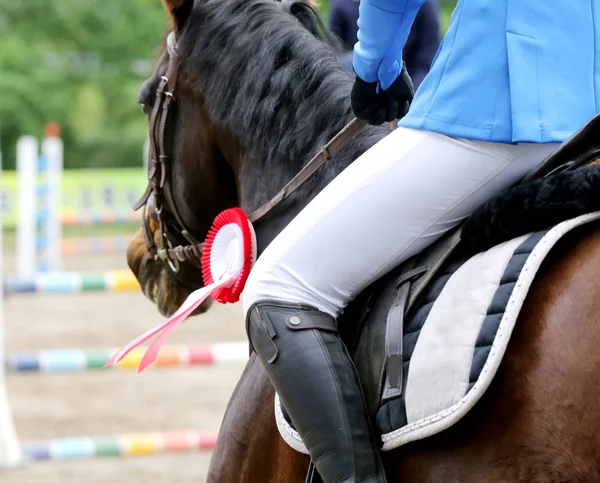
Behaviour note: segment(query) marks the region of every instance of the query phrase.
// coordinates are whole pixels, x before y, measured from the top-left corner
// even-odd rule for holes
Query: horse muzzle
[[[159,312],[165,316],[170,316],[177,310],[193,290],[202,286],[200,266],[186,267],[185,271],[175,274],[160,260],[155,257],[147,248],[144,236],[143,229],[139,229],[127,249],[127,261],[130,268],[138,280],[143,293],[150,300],[157,305]],[[192,315],[198,314],[206,311],[211,306],[210,299],[200,306]],[[189,273],[191,282],[186,282]],[[195,268],[198,272],[191,276]]]

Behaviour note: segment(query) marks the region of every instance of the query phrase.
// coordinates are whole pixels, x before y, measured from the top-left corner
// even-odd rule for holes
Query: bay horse
[[[190,234],[202,240],[215,216],[224,209],[237,205],[249,213],[269,200],[352,118],[349,97],[352,82],[335,61],[335,47],[314,10],[302,2],[265,0],[163,0],[174,33],[153,74],[140,88],[140,100],[151,122],[151,129],[159,129],[165,157],[160,159],[172,200],[158,211],[150,209],[140,230],[128,248],[128,261],[144,292],[165,316],[171,314],[193,289],[202,285],[197,257],[187,257],[176,273],[151,249],[190,242]],[[439,434],[384,454],[389,480],[416,483],[453,482],[600,482],[600,323],[600,294],[596,282],[600,267],[600,230],[589,228],[563,241],[532,286],[500,369],[483,399],[455,426]],[[227,407],[209,470],[208,481],[230,483],[305,482],[309,458],[289,448],[276,431],[273,403],[274,392],[257,358],[252,354]],[[318,192],[359,155],[388,133],[387,128],[368,126],[296,192],[255,224],[259,253]],[[162,125],[157,120],[158,105],[174,93],[176,100]],[[177,83],[170,86],[168,75],[176,73]]]

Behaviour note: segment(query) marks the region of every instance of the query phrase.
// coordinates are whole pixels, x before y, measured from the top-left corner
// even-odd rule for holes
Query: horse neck
[[[340,67],[331,46],[315,37],[311,30],[303,27],[298,20],[274,3],[260,0],[254,2],[231,0],[217,3],[203,2],[196,3],[180,39],[179,54],[192,88],[203,97],[206,111],[214,128],[219,130],[223,139],[228,135],[233,139],[241,159],[226,154],[230,149],[224,139],[220,145],[228,163],[236,173],[241,206],[249,212],[267,202],[352,118],[350,102],[351,79]],[[323,174],[318,174],[315,179],[332,177],[328,166]],[[352,160],[346,159],[343,164],[347,165]]]
[[[179,54],[192,88],[203,96],[206,112],[213,127],[221,132],[220,148],[235,175],[240,206],[248,213],[269,201],[316,153],[352,119],[350,95],[353,80],[341,69],[331,45],[316,38],[313,29],[303,27],[309,20],[299,21],[276,4],[265,0],[231,0],[222,2],[196,2],[181,37]],[[372,128],[355,139],[350,147],[337,155],[314,175],[309,182],[257,224],[259,247],[263,247],[332,179],[388,131]],[[234,155],[229,155],[232,138],[236,147]],[[230,135],[230,144],[224,139]]]
[[[318,105],[308,106],[289,105],[282,108],[282,117],[288,119],[285,130],[268,135],[266,143],[251,139],[240,141],[242,157],[237,163],[238,180],[240,195],[240,202],[243,208],[252,211],[271,199],[330,141],[351,119],[349,102],[344,116],[340,118],[339,113],[320,112]],[[315,189],[321,189],[325,179],[332,179],[353,160],[346,157],[337,157],[312,176],[310,185]],[[294,117],[290,113],[301,109],[313,113],[311,117],[303,120]],[[255,122],[268,124],[272,119],[259,119]],[[320,130],[315,128],[321,126]]]
[[[176,137],[173,143],[177,148],[177,161],[172,166],[173,188],[172,190],[176,205],[189,230],[194,233],[204,236],[208,231],[215,217],[223,210],[237,205],[239,198],[235,181],[235,174],[225,160],[222,148],[219,144],[218,132],[213,129],[203,107],[202,99],[186,86],[182,85],[180,95],[182,100],[179,104],[181,124],[176,130]],[[184,129],[185,125],[199,126],[199,129]]]

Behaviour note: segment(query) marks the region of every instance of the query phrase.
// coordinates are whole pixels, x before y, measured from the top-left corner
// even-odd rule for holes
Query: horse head
[[[248,0],[162,0],[172,23],[165,49],[153,74],[140,88],[139,99],[149,120],[151,141],[149,174],[150,186],[144,227],[140,230],[128,249],[128,262],[146,294],[165,315],[171,314],[192,290],[202,285],[199,257],[201,245],[215,216],[224,209],[237,206],[249,213],[270,200],[352,117],[349,99],[351,81],[338,64],[335,57],[338,44],[327,31],[315,10],[304,1]],[[363,151],[383,136],[384,132],[371,130],[341,157],[337,157],[285,202],[255,224],[259,253],[318,191]]]
[[[202,241],[214,218],[221,210],[238,205],[238,197],[232,166],[227,163],[223,153],[227,151],[230,160],[238,158],[233,144],[222,145],[228,139],[216,130],[208,117],[202,96],[192,87],[178,58],[174,41],[184,24],[193,2],[182,0],[165,1],[164,5],[170,17],[172,29],[163,46],[163,52],[152,75],[140,86],[138,97],[143,111],[150,121],[158,100],[157,92],[170,67],[177,71],[177,83],[169,86],[174,101],[166,111],[161,133],[151,130],[150,162],[158,163],[158,169],[164,170],[164,184],[159,190],[159,200],[154,193],[150,195],[144,215],[144,226],[136,233],[127,250],[127,260],[130,268],[138,279],[144,294],[155,303],[163,315],[171,315],[191,292],[203,285],[199,256],[193,257],[184,263],[176,259],[160,260],[154,248],[166,242],[168,247],[189,245],[189,236]],[[198,313],[208,309],[208,302],[199,307]],[[161,166],[161,155],[166,157],[166,163]]]

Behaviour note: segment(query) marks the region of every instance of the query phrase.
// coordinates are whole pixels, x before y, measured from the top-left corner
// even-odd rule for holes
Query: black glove
[[[390,122],[405,116],[408,110],[414,96],[414,88],[410,77],[404,64],[403,68],[399,76],[391,86],[386,90],[377,92],[377,83],[369,83],[364,81],[357,76],[354,83],[351,93],[351,104],[354,114],[358,119],[366,121],[370,124],[379,125],[385,122]]]

